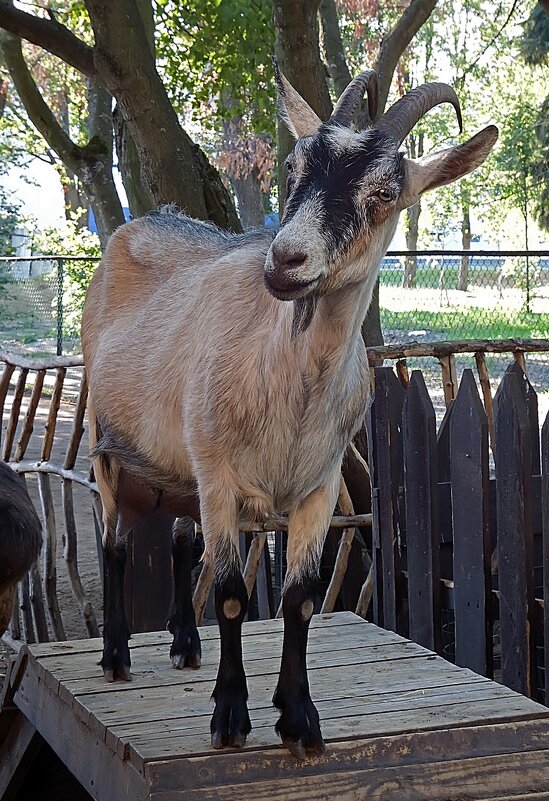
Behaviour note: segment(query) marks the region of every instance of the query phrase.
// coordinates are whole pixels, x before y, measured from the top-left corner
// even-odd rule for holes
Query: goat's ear
[[[296,139],[316,133],[322,123],[317,115],[283,75],[275,61],[273,61],[279,100],[279,113],[291,133]]]
[[[398,204],[401,209],[409,207],[415,203],[425,191],[451,183],[474,170],[484,162],[492,149],[498,137],[498,129],[494,126],[488,126],[463,144],[438,152],[416,161],[404,159],[405,167],[405,185]]]

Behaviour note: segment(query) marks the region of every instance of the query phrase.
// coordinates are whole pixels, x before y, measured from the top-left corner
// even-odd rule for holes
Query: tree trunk
[[[86,4],[95,34],[94,65],[102,81],[116,99],[137,148],[141,163],[141,174],[149,192],[157,204],[175,203],[192,216],[201,219],[210,219],[222,227],[239,230],[240,226],[233,203],[218,174],[180,125],[155,66],[141,15],[135,4],[129,0],[87,0]]]
[[[421,200],[406,210],[406,246],[408,251],[416,251],[418,242],[419,219],[421,211]],[[402,285],[405,289],[415,287],[417,267],[417,255],[408,255],[405,259],[405,265]]]
[[[335,0],[320,0],[320,16],[322,28],[324,50],[329,73],[333,81],[336,97],[340,96],[352,79],[345,57],[343,44],[340,33],[338,15]]]
[[[114,137],[118,163],[123,185],[126,192],[130,211],[133,217],[140,217],[154,208],[156,204],[141,175],[141,166],[138,152],[119,107],[116,105],[113,112],[113,119]]]
[[[470,217],[470,213],[469,204],[463,206],[462,227],[461,225],[462,235],[462,250],[470,251],[471,240],[472,236],[471,232]],[[468,287],[468,275],[470,258],[469,255],[462,255],[461,260],[457,286],[457,290],[466,291]]]
[[[331,115],[332,106],[319,49],[317,16],[321,0],[273,0],[273,21],[275,32],[275,54],[281,70],[292,85],[323,121]],[[285,124],[278,118],[277,126],[279,177],[279,202],[281,215],[285,197],[286,175],[284,163],[288,153],[292,150],[294,141]]]
[[[258,177],[258,169],[254,167],[246,176],[238,178],[233,176],[229,178],[234,191],[237,201],[240,220],[244,229],[262,226],[264,222],[264,215],[263,198]]]

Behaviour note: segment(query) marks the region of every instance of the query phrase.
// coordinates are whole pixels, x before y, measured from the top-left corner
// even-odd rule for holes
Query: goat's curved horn
[[[438,82],[430,82],[422,85],[412,90],[401,98],[392,106],[386,112],[376,125],[376,129],[392,136],[401,144],[417,123],[429,110],[438,105],[446,102],[452,104],[455,110],[459,124],[460,132],[462,131],[462,117],[459,101],[453,88],[447,84]]]
[[[358,75],[347,87],[341,95],[328,122],[337,122],[346,127],[350,126],[354,114],[358,105],[367,91],[368,101],[368,112],[371,119],[375,118],[377,112],[378,100],[378,80],[377,73],[373,70],[365,70]]]

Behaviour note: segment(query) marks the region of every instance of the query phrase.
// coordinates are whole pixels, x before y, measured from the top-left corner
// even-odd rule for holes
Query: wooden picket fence
[[[490,451],[490,425],[472,370],[465,369],[455,399],[449,399],[446,413],[437,434],[434,409],[421,371],[397,374],[391,367],[375,368],[375,394],[368,416],[369,461],[373,466],[372,485],[374,586],[372,612],[374,622],[399,633],[487,677],[494,677],[519,692],[544,701],[544,666],[549,664],[549,615],[544,617],[544,599],[549,596],[549,414],[540,434],[536,394],[517,359],[508,368],[494,397],[492,455]]]

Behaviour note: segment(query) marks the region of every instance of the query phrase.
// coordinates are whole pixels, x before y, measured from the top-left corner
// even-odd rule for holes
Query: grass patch
[[[534,313],[520,312],[516,313],[478,308],[467,309],[450,308],[438,311],[417,310],[409,311],[393,311],[381,308],[381,323],[384,330],[414,331],[425,330],[429,333],[433,333],[445,340],[464,339],[549,338],[549,313]]]

